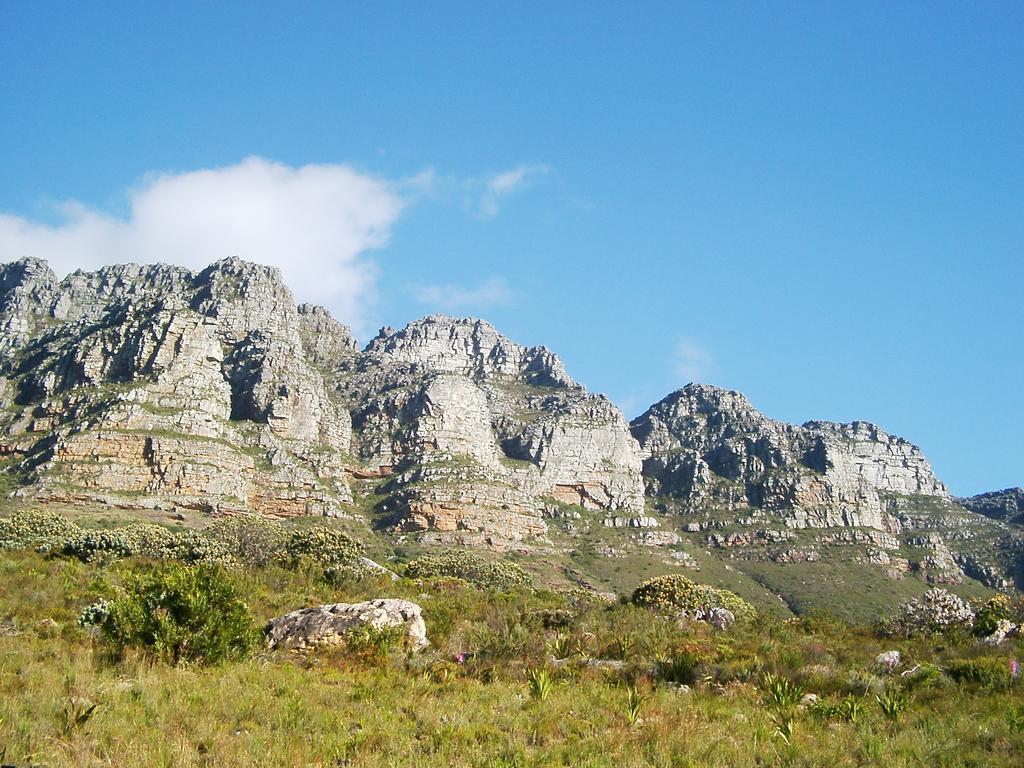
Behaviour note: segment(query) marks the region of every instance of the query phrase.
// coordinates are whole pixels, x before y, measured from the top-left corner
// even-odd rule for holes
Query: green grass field
[[[300,655],[260,651],[246,660],[207,666],[170,667],[137,650],[118,656],[76,620],[82,607],[98,597],[112,595],[129,573],[158,567],[139,559],[96,564],[22,551],[0,553],[0,763],[18,766],[564,766],[1008,766],[1020,764],[1024,749],[1024,686],[958,683],[940,671],[958,659],[991,658],[1006,666],[1024,650],[1016,639],[992,650],[965,636],[911,640],[879,639],[870,629],[823,618],[780,621],[769,616],[720,632],[702,623],[678,624],[631,605],[579,600],[577,595],[525,589],[497,595],[454,581],[431,582],[358,580],[334,585],[311,571],[271,567],[236,571],[232,577],[248,603],[255,623],[305,605],[382,596],[403,596],[422,604],[432,649],[414,657],[399,649],[334,650]],[[836,706],[847,697],[862,703],[853,723],[824,707],[774,706],[763,686],[764,672],[775,673]],[[884,689],[907,695],[907,709],[889,720],[874,699]],[[896,648],[905,660],[892,676],[874,666],[876,654]],[[550,684],[542,694],[528,680],[542,669]],[[619,669],[591,667],[592,659],[622,660]],[[549,659],[555,649],[572,660],[557,668]],[[899,675],[918,664],[930,674]]]

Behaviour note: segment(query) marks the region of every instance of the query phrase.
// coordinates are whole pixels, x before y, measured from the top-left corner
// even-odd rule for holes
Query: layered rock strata
[[[1024,488],[1017,487],[956,499],[960,505],[972,511],[994,519],[1017,523],[1024,523]]]
[[[167,506],[226,512],[246,510],[281,515],[337,513],[350,497],[345,469],[352,427],[349,416],[320,371],[357,351],[349,333],[319,308],[297,307],[276,270],[230,259],[196,273],[169,266],[113,266],[91,273],[77,272],[59,281],[42,261],[26,260],[0,267],[0,326],[6,330],[0,342],[1,452],[32,473],[39,498],[110,502],[125,506]]]
[[[390,524],[401,530],[445,532],[442,540],[493,546],[543,536],[547,527],[542,515],[551,502],[636,515],[644,510],[643,489],[638,449],[621,412],[603,396],[592,394],[570,379],[558,357],[543,347],[526,348],[510,341],[485,322],[434,315],[396,331],[385,327],[360,355],[341,367],[339,389],[351,409],[355,434],[353,450],[364,463],[395,472],[387,488]]]
[[[131,507],[182,507],[223,513],[254,511],[277,515],[342,514],[351,501],[352,478],[386,479],[383,523],[400,531],[438,534],[444,540],[493,546],[544,537],[543,510],[554,502],[637,517],[644,506],[638,449],[621,412],[604,397],[591,394],[570,379],[558,357],[545,348],[516,345],[481,321],[432,316],[397,331],[385,328],[361,353],[349,333],[322,308],[296,304],[277,271],[230,258],[197,273],[176,267],[123,265],[57,278],[42,261],[28,259],[0,267],[0,453],[33,481],[31,491],[41,499],[111,503]]]
[[[641,446],[649,493],[671,498],[685,509],[763,510],[781,515],[794,528],[856,526],[892,531],[901,528],[890,501],[894,497],[926,496],[947,501],[948,494],[917,447],[866,422],[839,424],[818,421],[795,426],[769,419],[754,408],[742,394],[693,383],[660,401],[630,425]]]
[[[647,491],[657,508],[682,516],[684,532],[703,532],[707,547],[729,550],[729,558],[772,560],[776,562],[811,562],[825,556],[814,546],[823,543],[840,556],[835,547],[851,545],[862,552],[855,561],[890,566],[895,578],[910,567],[932,583],[959,583],[966,574],[998,589],[1008,585],[1017,538],[1014,532],[956,504],[917,447],[865,421],[846,424],[814,421],[797,426],[769,419],[754,408],[742,394],[695,383],[669,395],[631,423],[631,430],[641,446]],[[1005,495],[977,502],[989,509],[1010,509],[1014,497]],[[801,535],[802,547],[771,546],[797,537],[790,532],[803,529],[823,531],[815,537]]]

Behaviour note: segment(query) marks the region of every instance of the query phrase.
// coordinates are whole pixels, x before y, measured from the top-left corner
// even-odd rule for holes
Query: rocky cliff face
[[[1017,523],[1024,523],[1024,488],[1016,487],[957,499],[958,503],[965,508],[994,519]]]
[[[322,308],[297,304],[275,270],[229,258],[198,272],[167,266],[115,266],[58,280],[43,261],[26,260],[0,266],[0,459],[5,472],[24,481],[19,492],[45,500],[231,514],[245,511],[281,516],[315,514],[362,517],[369,525],[428,542],[572,552],[582,539],[596,557],[619,557],[645,549],[669,564],[695,562],[686,548],[701,547],[728,557],[811,563],[842,547],[860,562],[884,566],[897,575],[915,567],[930,581],[953,581],[968,574],[994,585],[1004,583],[998,555],[1015,547],[1011,526],[966,510],[951,499],[917,447],[868,423],[789,425],[764,417],[741,394],[693,384],[668,396],[629,425],[615,405],[572,381],[559,358],[546,348],[519,346],[482,321],[431,315],[400,330],[385,328],[360,352],[352,336]],[[1020,490],[961,502],[999,519],[1020,513]]]
[[[900,529],[892,501],[894,497],[927,496],[946,501],[948,494],[917,447],[866,422],[844,424],[809,422],[800,427],[775,421],[758,412],[742,394],[693,383],[660,401],[630,425],[641,446],[650,493],[674,499],[686,511],[700,508],[757,509],[782,515],[793,528],[859,526],[891,531]]]
[[[656,508],[681,516],[686,531],[699,534],[710,547],[729,551],[729,557],[786,563],[815,562],[827,556],[843,558],[838,548],[855,547],[855,562],[885,566],[893,579],[910,570],[916,570],[926,581],[959,583],[966,575],[997,587],[1009,587],[1017,535],[955,504],[917,447],[866,422],[843,424],[816,421],[797,426],[771,420],[756,410],[742,394],[693,383],[660,401],[630,425],[641,447],[647,490]]]
[[[557,501],[636,514],[644,508],[638,451],[619,409],[570,380],[559,358],[542,347],[526,348],[509,341],[484,322],[433,316],[398,331],[384,329],[361,353],[349,333],[321,308],[296,304],[275,270],[236,260],[221,261],[198,273],[167,266],[118,266],[58,279],[42,261],[27,260],[0,267],[0,450],[10,465],[33,472],[32,492],[40,498],[188,508],[227,513],[245,510],[276,514],[344,514],[351,500],[351,477],[390,476],[384,508],[390,525],[447,539],[495,545],[544,535],[544,508]]]
[[[485,322],[430,316],[399,331],[384,328],[363,353],[341,367],[339,387],[351,409],[355,431],[354,450],[363,462],[396,472],[390,485],[392,522],[403,530],[441,532],[444,539],[470,543],[518,540],[545,533],[543,511],[554,502],[639,515],[643,508],[643,487],[637,446],[620,411],[603,396],[590,394],[569,378],[561,361],[544,347],[525,348],[507,340]]]
[[[76,272],[59,282],[43,261],[27,260],[0,267],[0,326],[7,330],[0,345],[0,383],[3,437],[0,452],[35,474],[34,493],[41,498],[107,502],[127,506],[171,506],[223,512],[248,510],[280,515],[338,512],[349,497],[344,453],[351,439],[351,419],[320,370],[357,351],[349,333],[320,310],[297,306],[275,270],[235,260],[222,261],[197,274],[169,266],[114,266],[91,273]]]

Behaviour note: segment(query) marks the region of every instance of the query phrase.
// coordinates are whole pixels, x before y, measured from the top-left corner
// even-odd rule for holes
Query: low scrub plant
[[[297,567],[304,563],[310,563],[321,569],[326,578],[338,580],[360,573],[364,570],[362,562],[362,545],[350,536],[341,531],[327,526],[318,525],[292,531],[284,543],[284,560],[292,567]]]
[[[369,623],[363,623],[347,635],[345,641],[345,647],[347,651],[366,660],[377,661],[384,659],[392,652],[400,648],[407,635],[404,627],[399,626],[385,627],[376,627]]]
[[[641,583],[632,594],[631,600],[634,604],[663,613],[682,614],[695,619],[703,619],[712,609],[723,608],[729,611],[737,618],[750,618],[754,612],[752,606],[732,592],[696,583],[681,574],[670,574],[651,578]]]
[[[30,549],[40,551],[47,551],[60,546],[65,541],[78,535],[81,530],[77,524],[62,515],[43,510],[24,510],[15,513],[9,517],[0,519],[0,550]]]
[[[535,699],[542,701],[547,699],[553,689],[554,683],[554,679],[545,668],[527,670],[527,680],[530,696]]]
[[[1009,596],[1004,594],[998,594],[987,600],[976,612],[974,624],[974,633],[979,636],[989,636],[998,629],[1001,622],[1015,622],[1019,618],[1016,614],[1013,602]]]
[[[531,580],[521,567],[508,561],[488,560],[478,555],[461,550],[448,550],[440,554],[424,556],[409,563],[406,569],[406,576],[415,579],[448,578],[460,579],[482,589],[499,590],[509,590],[530,585]]]
[[[71,697],[65,700],[62,710],[62,725],[61,732],[63,736],[67,736],[84,726],[96,712],[99,704],[82,697]]]
[[[970,659],[955,659],[949,662],[946,668],[946,674],[955,681],[959,683],[977,685],[983,688],[994,691],[1007,690],[1019,682],[1019,666],[1016,660],[999,657],[979,657]]]
[[[557,659],[563,659],[568,657],[572,650],[571,636],[565,633],[559,632],[548,641],[548,649],[551,655]]]
[[[886,636],[909,637],[925,635],[940,635],[958,631],[971,631],[976,616],[968,603],[955,595],[941,588],[934,588],[927,591],[922,597],[911,600],[903,604],[891,615],[881,620],[878,625],[879,633]]]
[[[888,688],[879,695],[876,695],[876,701],[883,715],[889,720],[895,722],[900,718],[909,705],[909,697],[905,692],[892,688]]]
[[[774,733],[775,737],[783,741],[786,745],[790,745],[795,737],[796,729],[795,718],[791,710],[784,712],[777,712],[772,717],[772,722],[774,726]]]
[[[802,686],[785,677],[775,675],[767,671],[760,680],[760,688],[769,706],[778,709],[791,708],[799,704],[804,693]]]
[[[627,723],[631,726],[635,726],[639,723],[642,710],[649,697],[641,694],[635,685],[630,685],[627,689],[627,697],[625,705],[625,714]]]
[[[168,564],[159,569],[132,573],[121,593],[102,606],[95,604],[83,611],[81,622],[96,624],[102,636],[118,653],[130,648],[142,649],[161,660],[174,664],[186,662],[209,664],[245,657],[255,646],[258,635],[248,608],[241,598],[237,586],[223,569],[209,564],[192,565]]]
[[[238,564],[231,546],[227,543],[207,536],[205,531],[188,530],[176,533],[168,540],[159,553],[163,558],[188,563],[201,563],[214,564],[226,567],[233,567]]]
[[[1007,708],[1006,717],[1007,726],[1011,733],[1024,733],[1024,703],[1019,704],[1012,704]]]
[[[282,523],[253,515],[241,517],[229,517],[218,521],[202,531],[203,535],[208,541],[222,544],[241,563],[255,567],[263,567],[280,560],[284,553],[285,543],[288,539],[288,533]]]
[[[702,660],[701,655],[696,651],[684,648],[674,650],[669,653],[659,655],[655,660],[655,673],[658,678],[665,681],[678,684],[693,684],[697,678],[697,669]]]
[[[136,556],[158,558],[165,555],[175,535],[169,529],[153,524],[138,523],[110,529],[94,530],[83,530],[77,535],[63,542],[61,550],[64,555],[77,558],[85,563],[95,560],[126,558]]]
[[[825,719],[855,724],[861,717],[865,710],[865,699],[854,696],[847,696],[838,701],[832,701],[820,700],[811,707],[811,712],[816,715]]]

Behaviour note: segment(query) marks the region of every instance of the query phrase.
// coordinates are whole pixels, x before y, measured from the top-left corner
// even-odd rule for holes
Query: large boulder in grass
[[[404,626],[408,647],[417,652],[429,646],[421,607],[410,601],[399,599],[377,599],[353,604],[344,603],[330,604],[298,610],[270,620],[264,629],[270,649],[303,649],[321,646],[343,646],[353,632],[365,626],[380,630]]]

